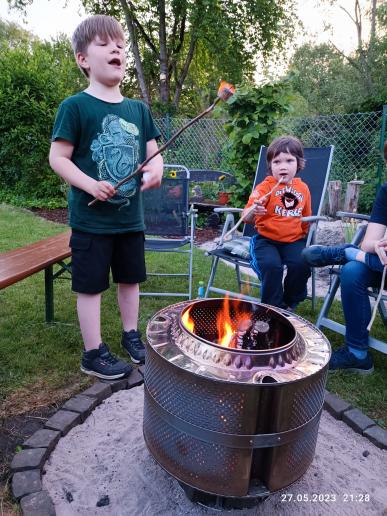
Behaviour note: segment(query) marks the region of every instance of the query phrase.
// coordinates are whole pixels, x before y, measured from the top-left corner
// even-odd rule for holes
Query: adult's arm
[[[387,237],[386,233],[387,225],[387,183],[384,183],[381,187],[377,195],[373,205],[370,221],[367,227],[366,233],[361,246],[362,250],[367,252],[376,253],[379,257],[382,263],[386,265],[387,263]]]
[[[366,252],[375,253],[378,255],[383,265],[387,265],[387,242],[386,231],[387,227],[385,225],[372,222],[370,222],[367,227],[366,233],[364,237],[363,241],[361,245],[361,249]]]

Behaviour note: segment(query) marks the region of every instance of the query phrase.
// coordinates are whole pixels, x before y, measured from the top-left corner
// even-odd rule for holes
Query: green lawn
[[[28,410],[28,400],[39,394],[43,400],[52,401],[64,396],[63,392],[80,389],[91,380],[80,373],[79,364],[81,349],[81,340],[76,316],[75,297],[71,292],[69,280],[62,279],[55,282],[55,317],[58,324],[50,325],[44,324],[44,278],[42,272],[0,291],[0,412],[24,399],[24,407]],[[337,373],[329,376],[328,389],[349,401],[383,425],[387,427],[387,361],[385,355],[374,351],[375,373],[367,378],[345,373]],[[44,238],[64,230],[65,226],[54,224],[33,215],[27,211],[0,205],[0,250],[3,251]],[[119,345],[121,329],[114,285],[103,297],[102,322],[104,340],[110,345],[113,352],[121,354]],[[144,332],[149,318],[159,309],[180,299],[167,298],[143,297],[141,301],[140,318],[140,329]],[[149,255],[148,269],[173,271],[184,258],[180,255],[174,255],[173,261],[166,254],[153,254]],[[198,284],[199,280],[208,280],[210,261],[197,249],[194,260],[194,285]],[[223,287],[235,289],[234,271],[223,265],[220,276]],[[298,313],[312,322],[316,320],[318,312],[312,313],[310,301],[306,301],[299,308]],[[377,316],[372,332],[376,336],[381,337],[387,332]],[[342,343],[342,336],[326,331],[334,347]],[[180,290],[178,283],[183,280],[171,280],[173,291]],[[156,288],[166,280],[152,279],[152,287]],[[340,305],[336,303],[334,307],[338,317],[342,319]]]

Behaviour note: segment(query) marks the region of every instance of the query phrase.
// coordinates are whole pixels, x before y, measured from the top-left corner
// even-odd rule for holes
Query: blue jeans
[[[250,264],[253,269],[261,280],[261,297],[262,303],[268,304],[282,308],[292,307],[306,299],[307,293],[307,281],[311,273],[310,267],[304,260],[302,256],[302,252],[305,247],[306,239],[301,239],[292,243],[280,242],[265,238],[258,234],[253,236],[250,243]],[[283,267],[285,264],[287,268],[287,274],[283,283]]]
[[[362,350],[368,350],[368,335],[367,326],[371,318],[371,311],[370,300],[367,291],[369,287],[379,287],[381,280],[381,273],[371,270],[366,264],[356,261],[350,261],[342,267],[340,279],[341,283],[341,291],[342,303],[346,325],[346,331],[345,342],[348,346]]]
[[[373,271],[379,272],[383,273],[383,269],[384,267],[379,258],[378,255],[371,253],[366,253],[365,264]]]

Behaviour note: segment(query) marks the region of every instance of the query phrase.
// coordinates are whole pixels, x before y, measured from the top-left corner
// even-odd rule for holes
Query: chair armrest
[[[194,204],[190,204],[189,207],[189,212],[188,210],[187,215],[189,215],[193,213],[198,213],[198,208],[197,210],[194,206]]]
[[[301,220],[303,222],[313,222],[324,221],[328,221],[329,219],[328,217],[324,216],[309,216],[305,217],[302,217]]]
[[[223,207],[215,207],[213,211],[217,213],[240,213],[244,210],[241,208]]]
[[[336,211],[336,216],[340,218],[344,218],[345,217],[368,221],[370,218],[370,216],[356,213],[339,211],[337,213]]]
[[[221,236],[219,242],[223,242],[223,238],[226,233],[235,225],[235,221],[234,216],[232,212],[228,213],[227,213],[225,222],[223,226]]]

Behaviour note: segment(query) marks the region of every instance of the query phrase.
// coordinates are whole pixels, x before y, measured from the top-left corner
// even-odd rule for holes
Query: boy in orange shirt
[[[257,233],[251,240],[250,246],[251,266],[261,280],[261,298],[263,303],[287,309],[294,310],[297,305],[306,298],[307,292],[306,284],[311,272],[309,267],[302,257],[302,252],[305,247],[309,223],[302,222],[301,217],[311,216],[311,199],[308,187],[300,178],[295,178],[296,173],[304,168],[305,163],[302,143],[296,138],[289,136],[283,136],[274,140],[267,149],[267,164],[270,175],[254,189],[242,214],[244,220],[255,225]],[[287,266],[287,273],[283,284],[283,265]]]

